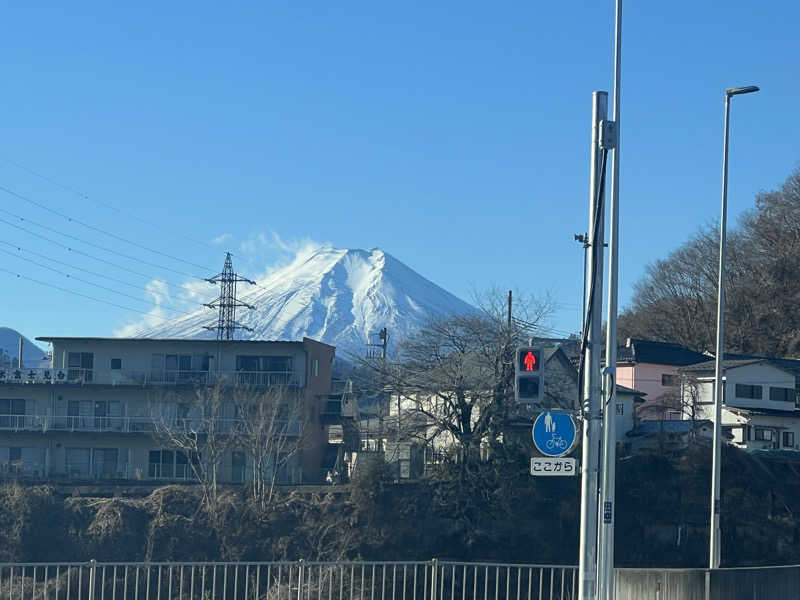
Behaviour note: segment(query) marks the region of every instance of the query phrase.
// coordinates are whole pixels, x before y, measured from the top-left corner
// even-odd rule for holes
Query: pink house
[[[617,384],[638,390],[645,393],[644,402],[638,406],[637,416],[641,420],[681,419],[677,368],[708,361],[710,357],[673,343],[644,340],[628,338],[624,346],[619,347],[617,357]]]

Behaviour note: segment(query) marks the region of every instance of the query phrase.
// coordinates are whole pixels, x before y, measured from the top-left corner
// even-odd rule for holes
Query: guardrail
[[[577,593],[577,568],[572,566],[445,562],[436,560],[420,562],[301,562],[201,563],[56,563],[0,564],[0,600],[26,598],[80,600],[173,600],[213,599],[232,600],[499,600],[575,600]]]

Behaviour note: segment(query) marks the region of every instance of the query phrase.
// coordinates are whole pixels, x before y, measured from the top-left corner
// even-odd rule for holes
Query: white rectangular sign
[[[575,458],[557,458],[535,457],[531,459],[531,475],[536,476],[566,476],[575,475],[577,471]]]

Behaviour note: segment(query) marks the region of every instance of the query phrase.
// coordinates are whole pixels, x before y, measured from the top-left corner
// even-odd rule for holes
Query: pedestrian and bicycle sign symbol
[[[564,412],[547,411],[542,413],[536,418],[532,430],[533,441],[536,448],[544,455],[550,457],[560,457],[568,453],[574,445],[576,440],[576,425],[571,415]]]

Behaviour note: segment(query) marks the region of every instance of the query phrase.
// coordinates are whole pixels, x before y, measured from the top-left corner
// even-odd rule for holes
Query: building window
[[[111,370],[121,370],[122,368],[122,359],[120,358],[112,358],[111,361]]]
[[[200,354],[196,355],[185,355],[153,353],[151,357],[151,364],[150,371],[152,381],[171,383],[179,382],[184,383],[190,382],[197,383],[204,383],[209,366],[209,356]]]
[[[118,477],[118,468],[117,470],[119,450],[115,448],[96,448],[92,450],[93,456],[93,474],[95,478],[102,479],[112,479]]]
[[[758,427],[755,427],[755,441],[773,441],[773,431],[770,429]]]
[[[149,452],[149,462],[148,475],[152,478],[174,478],[174,451],[168,450],[156,450]]]
[[[9,447],[9,461],[11,462],[22,461],[22,447]]]
[[[69,381],[92,381],[93,359],[93,353],[86,353],[70,352],[68,355],[68,370],[67,377]]]
[[[192,465],[196,466],[199,462],[199,456],[195,453],[190,453],[190,455],[180,451],[166,450],[154,450],[149,452],[148,476],[152,478],[181,479],[189,479],[193,477]]]
[[[263,386],[270,385],[288,385],[292,370],[292,356],[258,356],[236,355],[237,382],[242,384]]]
[[[75,479],[88,479],[90,474],[90,448],[66,448],[66,465],[68,477]]]
[[[616,406],[616,414],[619,415],[624,415],[624,404],[622,403],[617,403]]]
[[[735,394],[737,398],[750,399],[762,399],[763,392],[761,385],[757,385],[735,384]]]
[[[232,473],[231,478],[233,482],[240,483],[244,482],[245,478],[245,454],[240,451],[233,451],[231,455],[232,465]]]
[[[790,402],[795,402],[795,391],[793,388],[773,387],[769,387],[769,397],[771,401]]]
[[[788,448],[794,448],[794,432],[790,431],[784,431],[782,434],[783,447]]]
[[[25,399],[0,399],[0,427],[12,427],[16,428],[21,426],[24,421],[24,415],[26,414]]]
[[[378,439],[361,439],[361,447],[362,451],[378,451]]]
[[[312,370],[311,374],[313,377],[317,377],[319,373],[319,360],[315,358],[312,362]]]
[[[678,385],[678,377],[673,374],[662,374],[661,379],[661,385],[665,387],[673,387]]]

